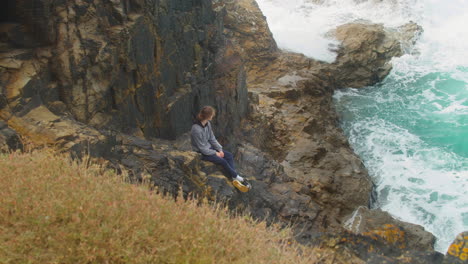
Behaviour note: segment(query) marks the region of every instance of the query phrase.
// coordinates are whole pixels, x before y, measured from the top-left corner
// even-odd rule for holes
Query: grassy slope
[[[179,202],[157,195],[146,187],[128,184],[122,178],[97,166],[73,162],[64,156],[58,156],[46,151],[27,154],[14,153],[0,156],[0,263],[315,263],[313,249],[302,247],[288,242],[289,231],[266,227],[264,223],[258,223],[245,216],[231,217],[225,209],[206,205],[197,206],[195,202]]]

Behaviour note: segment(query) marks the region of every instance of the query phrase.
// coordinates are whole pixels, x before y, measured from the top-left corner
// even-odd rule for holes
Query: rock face
[[[362,163],[350,149],[345,138],[337,126],[337,117],[332,107],[331,96],[331,90],[316,91],[312,84],[328,84],[327,75],[321,76],[314,70],[309,70],[307,66],[301,70],[302,66],[298,64],[297,68],[281,65],[288,65],[289,56],[282,56],[263,70],[271,74],[265,78],[256,76],[256,80],[249,80],[249,89],[252,94],[252,102],[259,102],[254,107],[250,119],[245,122],[245,136],[247,141],[266,152],[282,165],[286,174],[295,182],[304,187],[296,190],[300,194],[307,195],[319,208],[317,216],[313,223],[317,229],[327,229],[340,228],[341,217],[351,213],[359,206],[368,206],[370,202],[370,195],[372,184]]]
[[[229,0],[224,2],[226,3],[226,8],[228,11],[224,21],[227,35],[227,37],[233,40],[236,45],[242,48],[245,59],[249,67],[264,66],[270,61],[277,57],[279,51],[267,24],[266,19],[262,13],[255,0]]]
[[[47,42],[37,38],[36,34],[23,34],[30,39],[37,39],[35,43],[47,43],[40,48],[29,50],[8,37],[3,38],[1,90],[10,109],[2,108],[2,118],[9,121],[9,116],[21,112],[27,112],[41,103],[54,114],[67,115],[80,122],[88,124],[98,129],[109,128],[127,133],[148,137],[175,138],[189,129],[193,116],[203,104],[214,104],[219,110],[233,113],[229,119],[218,120],[229,127],[237,125],[247,110],[247,96],[243,64],[232,45],[223,45],[226,40],[223,36],[223,9],[216,9],[209,0],[197,1],[85,1],[53,3],[47,0],[35,1],[24,0],[17,3],[16,13],[24,13],[24,17],[12,18],[9,24],[17,25],[4,30],[6,35],[13,35],[18,27],[35,30],[37,26]],[[28,12],[24,12],[36,6],[41,7]],[[223,98],[217,98],[217,94],[222,94]]]
[[[202,195],[214,200],[226,202],[230,207],[249,212],[256,218],[294,226],[297,241],[330,246],[344,262],[351,259],[356,263],[404,258],[417,264],[417,252],[430,249],[427,258],[438,257],[431,250],[432,238],[416,227],[409,228],[385,214],[372,211],[363,212],[368,218],[355,234],[346,231],[343,225],[357,207],[367,208],[371,202],[372,183],[361,161],[352,151],[337,124],[337,117],[332,105],[332,91],[339,87],[369,85],[382,79],[388,70],[387,62],[393,56],[400,54],[399,44],[378,25],[347,25],[336,32],[344,41],[336,64],[325,64],[294,54],[282,52],[278,50],[258,5],[253,0],[225,1],[197,0],[136,0],[114,1],[101,0],[75,1],[24,0],[6,1],[8,14],[0,25],[0,150],[22,148],[22,143],[53,146],[61,151],[68,151],[78,156],[87,153],[114,169],[128,171],[134,181],[151,180],[161,192],[176,195],[181,189],[185,196]],[[236,155],[237,169],[251,181],[254,190],[245,194],[236,191],[220,169],[213,164],[201,161],[199,155],[190,150],[188,131],[193,117],[200,107],[209,104],[218,110],[213,124],[219,141]],[[413,243],[383,236],[389,229],[399,236],[416,237],[421,241]],[[352,33],[363,37],[356,40]]]

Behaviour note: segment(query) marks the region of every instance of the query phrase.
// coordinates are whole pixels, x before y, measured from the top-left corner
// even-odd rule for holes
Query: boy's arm
[[[209,141],[211,145],[214,149],[218,151],[222,151],[223,147],[222,146],[217,140],[215,136],[211,127],[211,123],[210,126],[210,134]]]

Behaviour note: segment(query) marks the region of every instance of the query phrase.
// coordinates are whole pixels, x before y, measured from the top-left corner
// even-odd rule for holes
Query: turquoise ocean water
[[[341,117],[341,124],[355,151],[363,160],[377,186],[378,202],[375,206],[383,209],[405,221],[419,224],[438,237],[437,249],[443,252],[458,233],[468,229],[468,83],[447,72],[432,72],[417,74],[408,78],[405,73],[395,70],[382,84],[360,90],[346,89],[335,94],[336,107]],[[466,69],[460,69],[461,73],[468,75]]]
[[[336,92],[334,96],[336,108],[341,118],[341,125],[356,153],[360,156],[377,186],[378,200],[374,206],[387,211],[401,220],[422,225],[437,237],[436,249],[444,253],[457,234],[468,229],[468,30],[465,26],[468,22],[468,1],[456,0],[441,1],[429,0],[399,0],[389,1],[363,0],[319,1],[293,0],[287,4],[279,0],[258,0],[280,47],[303,53],[310,57],[331,62],[336,55],[328,51],[328,45],[337,43],[332,39],[327,39],[326,32],[341,24],[361,19],[383,24],[393,29],[412,20],[425,28],[415,47],[407,48],[407,54],[392,61],[394,70],[381,84],[360,89],[348,88]]]

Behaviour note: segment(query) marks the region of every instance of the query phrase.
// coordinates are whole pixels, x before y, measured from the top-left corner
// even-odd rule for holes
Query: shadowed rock
[[[23,147],[19,137],[16,132],[9,128],[4,122],[0,121],[0,153],[5,152],[17,150],[21,150]]]

